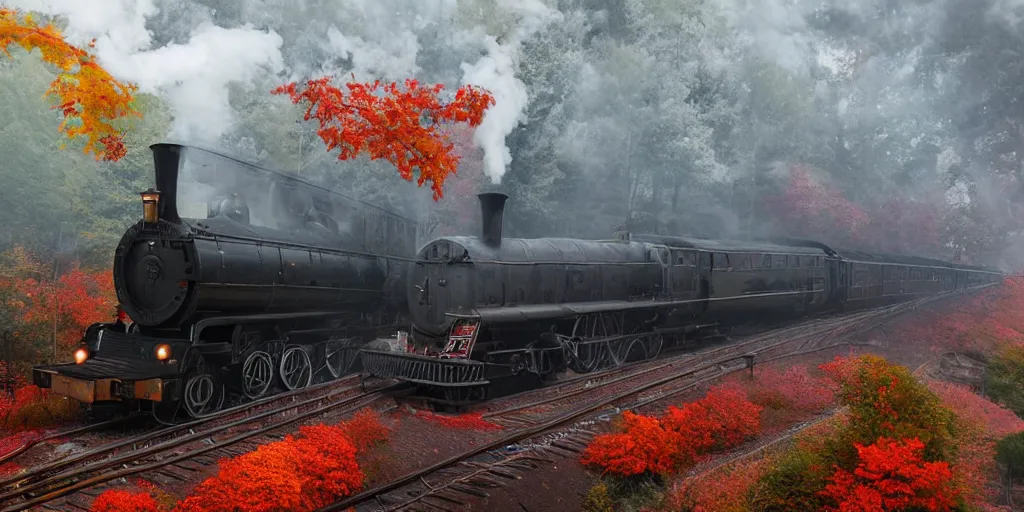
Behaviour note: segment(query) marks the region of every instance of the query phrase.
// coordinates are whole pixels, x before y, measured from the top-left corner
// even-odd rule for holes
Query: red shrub
[[[339,427],[349,439],[356,450],[361,452],[379,443],[385,442],[388,438],[391,430],[381,424],[379,413],[375,410],[371,408],[366,408],[357,412],[350,420],[339,425]]]
[[[1024,430],[1024,420],[1016,416],[1013,412],[974,393],[966,386],[940,381],[929,381],[927,384],[929,389],[941,398],[944,403],[963,421],[977,425],[994,438],[1000,438],[1012,433]]]
[[[674,432],[664,428],[658,419],[625,411],[622,415],[623,426],[622,432],[598,435],[582,454],[581,462],[586,465],[594,465],[603,468],[605,473],[611,473],[621,476],[632,476],[645,473],[660,474],[670,474],[679,463],[679,448],[683,440]]]
[[[717,470],[698,478],[688,479],[674,486],[667,495],[667,510],[688,510],[694,512],[745,512],[752,509],[748,497],[748,491],[771,467],[774,461],[767,458],[749,462],[744,462]]]
[[[285,510],[300,512],[315,510],[361,489],[363,476],[355,460],[356,450],[341,428],[321,425],[299,428],[303,437],[297,439],[290,436],[281,441],[261,446],[254,451],[235,458],[221,461],[219,473],[200,484],[194,494],[179,504],[178,512],[232,512],[239,510],[266,512]]]
[[[157,512],[160,510],[156,502],[149,493],[134,493],[122,490],[111,489],[104,492],[97,497],[93,502],[90,508],[90,512]]]
[[[728,448],[739,445],[759,432],[761,406],[751,403],[742,389],[733,383],[720,386],[712,387],[704,398],[695,402],[684,404],[682,408],[670,407],[663,418],[664,427],[679,434],[683,443],[680,447],[680,457],[686,461],[692,461],[697,456],[710,450]]]
[[[456,429],[477,430],[481,431],[498,430],[502,429],[502,426],[483,420],[482,413],[470,413],[453,416],[441,415],[426,411],[418,411],[416,415],[427,420],[440,424],[446,427]]]
[[[842,468],[838,468],[821,494],[837,506],[827,506],[826,510],[847,512],[860,511],[919,509],[934,511],[950,510],[956,502],[957,492],[951,485],[952,474],[946,462],[925,462],[923,458],[924,444],[916,439],[897,441],[881,437],[877,442],[869,446],[855,445],[859,456],[859,463],[852,473]]]
[[[14,431],[52,426],[72,420],[80,413],[80,408],[77,402],[51,393],[34,385],[27,385],[17,389],[12,396],[0,392],[0,429]]]
[[[301,438],[294,441],[294,447],[297,460],[297,475],[301,482],[303,505],[310,510],[318,509],[327,505],[339,498],[353,494],[361,489],[364,476],[356,461],[356,450],[342,429],[330,426],[320,425],[316,426],[300,427]]]
[[[712,388],[704,399],[685,404],[682,408],[671,407],[660,421],[655,418],[637,415],[629,411],[622,413],[623,427],[620,432],[598,436],[588,447],[581,459],[583,463],[602,467],[605,471],[623,476],[630,476],[644,473],[665,474],[673,472],[682,464],[692,463],[698,456],[712,450],[736,446],[757,433],[760,427],[761,407],[748,401],[742,389],[732,383]]]

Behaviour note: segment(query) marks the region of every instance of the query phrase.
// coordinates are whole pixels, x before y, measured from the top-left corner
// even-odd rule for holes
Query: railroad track
[[[684,354],[646,365],[631,365],[632,371],[607,372],[596,386],[586,386],[585,381],[574,379],[574,386],[582,386],[542,400],[487,412],[483,417],[506,426],[509,432],[498,439],[331,504],[317,512],[343,511],[353,507],[360,511],[439,510],[460,510],[468,499],[489,497],[487,489],[503,486],[520,478],[519,474],[539,469],[541,463],[555,463],[559,458],[578,457],[597,433],[591,426],[623,410],[636,410],[656,404],[737,371],[752,370],[753,365],[815,352],[839,345],[843,340],[870,330],[895,316],[935,301],[976,290],[946,294],[829,319],[814,320],[786,329],[695,354]],[[619,391],[599,397],[600,389]],[[571,402],[571,406],[558,407],[561,402]],[[606,414],[596,414],[603,409],[610,409]],[[511,454],[508,447],[519,447]]]
[[[60,510],[87,509],[88,505],[83,505],[66,498],[77,493],[95,496],[101,491],[95,488],[107,482],[152,472],[156,480],[186,480],[178,473],[197,473],[203,465],[215,464],[218,457],[244,453],[263,443],[274,439],[274,431],[293,424],[319,417],[338,417],[370,405],[385,396],[385,392],[397,389],[400,385],[386,384],[374,390],[364,390],[358,381],[358,376],[354,376],[278,395],[221,411],[206,417],[115,442],[33,468],[0,481],[0,504],[7,506],[1,512],[19,511],[42,505],[45,509]]]

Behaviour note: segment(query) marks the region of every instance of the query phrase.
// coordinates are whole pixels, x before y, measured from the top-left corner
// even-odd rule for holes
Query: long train
[[[682,237],[617,233],[616,239],[603,241],[553,238],[525,239],[502,237],[503,193],[481,193],[482,233],[480,237],[458,236],[438,238],[424,245],[410,269],[409,304],[412,321],[412,343],[392,343],[378,350],[363,349],[361,359],[364,377],[393,378],[415,384],[437,403],[464,404],[484,400],[498,389],[513,390],[556,378],[568,369],[581,373],[658,356],[664,344],[676,344],[704,326],[726,326],[758,316],[780,318],[885,305],[997,281],[1003,276],[1000,271],[923,258],[880,255],[836,249],[815,241],[737,242]]]
[[[229,392],[253,399],[284,389],[295,389],[355,371],[418,383],[442,400],[461,402],[485,399],[494,386],[518,387],[524,379],[551,380],[568,368],[581,373],[624,362],[656,357],[666,339],[675,342],[707,324],[725,324],[757,314],[790,315],[887,303],[989,282],[1001,276],[996,271],[916,258],[885,257],[835,250],[816,242],[742,243],[623,233],[616,241],[502,238],[503,194],[480,194],[484,230],[481,237],[441,237],[415,250],[416,222],[303,181],[200,148],[173,144],[154,144],[155,189],[142,193],[143,219],[126,231],[115,251],[113,273],[120,306],[133,322],[96,323],[87,329],[71,363],[34,367],[34,383],[99,409],[151,408],[156,414],[202,416],[221,408]],[[370,341],[410,324],[410,344],[395,351],[369,349],[396,344]]]
[[[416,222],[295,178],[196,147],[164,143],[152,145],[156,188],[142,193],[143,218],[125,232],[115,251],[113,274],[119,306],[133,323],[119,320],[91,325],[74,353],[75,363],[34,367],[33,380],[37,385],[87,404],[96,412],[106,409],[151,408],[156,414],[202,416],[221,408],[229,391],[253,399],[284,389],[295,389],[319,380],[336,378],[357,368],[358,350],[365,342],[405,325],[404,272],[415,250]]]

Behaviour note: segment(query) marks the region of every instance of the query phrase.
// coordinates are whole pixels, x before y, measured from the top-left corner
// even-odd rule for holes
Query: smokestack
[[[161,191],[162,196],[158,206],[159,218],[174,223],[180,222],[176,201],[179,169],[182,159],[182,153],[188,149],[180,144],[166,143],[157,143],[150,146],[154,159],[155,188]]]
[[[481,238],[485,244],[490,247],[500,247],[502,237],[503,215],[504,206],[508,196],[502,193],[496,192],[480,193],[478,196],[481,206],[482,220],[482,234]]]

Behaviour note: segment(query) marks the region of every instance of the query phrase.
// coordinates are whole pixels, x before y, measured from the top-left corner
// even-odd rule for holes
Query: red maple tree
[[[70,139],[85,137],[85,153],[93,153],[97,159],[116,161],[125,156],[124,133],[112,124],[115,120],[131,116],[140,116],[132,104],[135,85],[121,83],[100,66],[89,52],[66,42],[58,29],[51,24],[38,25],[32,16],[13,9],[0,9],[0,51],[9,56],[8,47],[14,44],[28,51],[38,48],[44,61],[57,67],[60,71],[45,94],[55,101],[54,109],[59,109],[64,117],[59,129]]]
[[[365,152],[373,159],[386,159],[395,165],[403,178],[412,182],[414,170],[418,170],[418,186],[430,181],[435,201],[443,197],[442,187],[447,176],[456,171],[459,159],[454,153],[454,148],[441,127],[449,123],[467,123],[474,128],[482,122],[484,111],[495,102],[488,91],[471,86],[465,86],[457,90],[452,101],[443,105],[440,96],[445,87],[440,84],[424,88],[415,80],[406,80],[402,88],[396,83],[347,83],[343,89],[331,85],[332,77],[324,77],[299,86],[293,82],[274,89],[272,94],[287,94],[295,104],[302,103],[307,105],[305,120],[315,119],[319,124],[318,134],[326,145],[328,151],[339,148],[339,160],[347,160]]]
[[[924,444],[916,438],[898,441],[880,437],[874,444],[867,446],[855,444],[859,459],[856,468],[851,472],[838,467],[821,495],[833,503],[826,506],[826,510],[842,512],[879,512],[890,510],[920,509],[930,511],[952,510],[959,492],[951,485],[953,475],[947,462],[926,462],[923,458]]]

